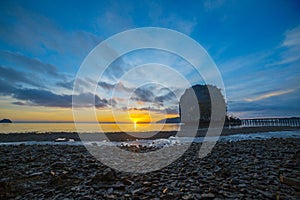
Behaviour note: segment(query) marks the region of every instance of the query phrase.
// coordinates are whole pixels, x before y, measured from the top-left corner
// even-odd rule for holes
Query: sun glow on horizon
[[[158,121],[163,119],[168,118],[178,117],[178,114],[168,114],[160,112],[154,111],[132,109],[124,110],[115,110],[114,112],[110,109],[95,109],[95,114],[91,115],[88,108],[80,108],[83,110],[82,115],[80,119],[76,119],[77,122],[87,122],[85,123],[93,122],[106,123],[104,122],[113,123],[135,123],[137,127],[151,123],[154,123]],[[73,116],[72,109],[68,108],[45,107],[37,106],[24,106],[12,105],[7,103],[5,108],[0,108],[0,118],[8,118],[15,122],[21,121],[24,122],[74,122],[74,118]],[[19,114],[19,111],[22,111],[22,115]]]

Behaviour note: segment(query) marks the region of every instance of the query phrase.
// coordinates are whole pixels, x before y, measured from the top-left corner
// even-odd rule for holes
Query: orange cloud
[[[264,94],[251,98],[245,98],[244,100],[248,102],[258,101],[259,100],[266,99],[271,97],[278,96],[285,94],[290,93],[294,91],[294,89],[288,89],[290,90],[281,91],[277,91],[269,93]]]

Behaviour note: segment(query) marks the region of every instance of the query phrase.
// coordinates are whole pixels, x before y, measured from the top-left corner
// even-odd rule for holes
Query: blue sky
[[[37,120],[33,117],[18,118],[17,111],[28,112],[28,116],[34,113],[37,117],[43,112],[51,111],[59,113],[71,106],[72,84],[81,63],[91,50],[100,42],[115,34],[129,29],[149,26],[169,28],[183,33],[194,39],[205,48],[220,70],[225,86],[229,113],[239,117],[300,116],[299,104],[300,100],[300,67],[300,1],[246,1],[223,0],[209,1],[73,1],[5,1],[0,2],[0,107],[1,111],[0,117],[16,118],[20,120]],[[104,107],[111,100],[105,94],[106,88],[115,83],[108,78],[99,95],[99,106]],[[126,69],[126,65],[139,63],[138,59],[130,54],[120,59],[117,64],[120,69]],[[160,93],[149,86],[144,91],[154,90],[154,95],[151,101],[168,94],[167,90],[156,88]],[[164,106],[174,113],[174,104],[167,95]],[[142,98],[144,94],[136,92],[137,97]],[[166,56],[158,57],[163,61]],[[147,57],[144,61],[152,60]],[[49,117],[56,118],[54,114]],[[130,85],[122,85],[126,88]],[[153,105],[147,104],[148,108]],[[113,73],[118,73],[116,69]]]

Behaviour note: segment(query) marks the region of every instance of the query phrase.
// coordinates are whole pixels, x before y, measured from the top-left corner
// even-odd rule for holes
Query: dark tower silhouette
[[[190,88],[186,89],[183,95],[181,96],[179,106],[180,118],[182,123],[192,123],[199,122],[199,127],[208,127],[211,120],[212,111],[211,98],[210,93],[214,95],[214,97],[218,99],[217,103],[214,108],[217,111],[222,110],[226,107],[226,103],[223,95],[222,94],[220,89],[215,86],[211,85],[195,85]],[[220,114],[217,119],[213,120],[220,120],[225,117],[225,125],[228,126],[229,124],[233,125],[237,125],[241,122],[239,119],[232,117],[228,117],[225,112],[225,116]],[[190,99],[194,96],[196,96],[198,105],[190,103]],[[181,113],[183,108],[185,109],[185,113]],[[200,112],[200,115],[196,114]]]

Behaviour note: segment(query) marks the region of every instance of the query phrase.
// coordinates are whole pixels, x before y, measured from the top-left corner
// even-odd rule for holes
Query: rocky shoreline
[[[76,132],[58,132],[40,133],[32,132],[30,133],[18,133],[0,134],[0,142],[12,142],[35,141],[54,141],[58,138],[62,138],[71,139],[75,141],[82,141]],[[287,126],[279,127],[275,127],[269,126],[271,127],[258,127],[236,128],[230,128],[232,129],[224,128],[222,131],[221,136],[225,136],[237,134],[247,134],[264,132],[285,131],[289,131],[300,130],[300,127],[285,127]],[[143,134],[146,135],[148,134],[147,132],[141,133],[132,133],[128,134],[124,132],[114,132],[112,133],[82,133],[85,135],[89,135],[90,141],[97,141],[97,134],[106,134],[106,137],[111,141],[130,141],[140,139],[139,135]],[[146,139],[169,138],[170,136],[174,136],[178,133],[174,131],[161,131],[154,135],[150,131],[148,135],[153,135],[152,137]],[[203,128],[198,130],[197,136],[200,137],[205,136],[207,132],[207,128]]]
[[[300,199],[299,179],[300,175],[300,139],[295,138],[291,139],[279,139],[257,140],[218,143],[209,155],[200,160],[197,154],[200,144],[193,144],[183,156],[170,165],[160,170],[144,174],[133,174],[116,171],[104,165],[98,161],[82,146],[54,145],[16,145],[0,146],[1,157],[0,172],[0,199],[156,199],[278,199]],[[122,147],[132,151],[133,147]],[[136,153],[140,149],[134,147]],[[147,149],[141,149],[140,151],[147,151]]]

